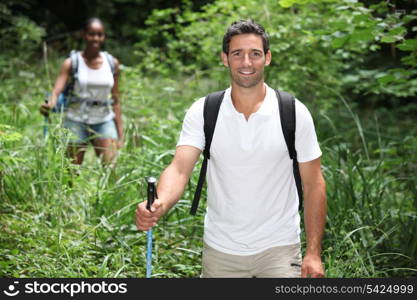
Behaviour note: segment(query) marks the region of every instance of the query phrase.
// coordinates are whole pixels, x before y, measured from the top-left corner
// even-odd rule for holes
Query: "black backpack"
[[[295,99],[291,94],[281,91],[275,90],[277,96],[282,129],[283,133],[290,157],[293,161],[293,172],[297,188],[299,199],[299,209],[302,210],[303,193],[297,157],[297,153],[295,147],[295,129],[296,124],[295,103]],[[200,172],[198,183],[195,193],[190,213],[195,216],[197,210],[207,170],[208,159],[210,159],[210,149],[216,123],[221,103],[224,97],[225,91],[220,91],[209,94],[205,99],[203,116],[204,116],[205,147],[203,154],[204,158]]]

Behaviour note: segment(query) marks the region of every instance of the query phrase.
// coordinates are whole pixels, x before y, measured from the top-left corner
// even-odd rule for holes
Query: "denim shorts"
[[[64,119],[63,127],[71,131],[72,133],[70,140],[71,143],[87,143],[95,139],[107,139],[105,138],[113,139],[117,139],[118,136],[114,120],[113,119],[102,123],[96,124],[88,124],[80,122],[73,121],[68,119]]]

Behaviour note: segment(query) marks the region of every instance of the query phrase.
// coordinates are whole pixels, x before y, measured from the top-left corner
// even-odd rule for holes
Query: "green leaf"
[[[371,45],[370,45],[369,49],[372,51],[376,51],[382,48],[381,47],[381,46],[377,44],[373,44]]]
[[[407,29],[405,28],[400,26],[390,30],[388,34],[388,35],[392,36],[399,35],[403,36],[407,33]]]
[[[344,5],[342,6],[336,7],[336,10],[343,10],[350,9],[350,6]]]
[[[397,41],[397,39],[393,36],[384,36],[383,38],[382,36],[381,42],[386,43],[393,43]]]
[[[346,29],[349,24],[345,21],[341,20],[343,21],[338,21],[330,23],[330,26],[329,26],[332,31],[339,31],[343,30],[342,31]]]
[[[417,50],[417,39],[408,39],[410,40],[405,40],[405,41],[396,47],[399,49],[405,51],[413,51]]]
[[[339,37],[332,40],[332,47],[335,48],[339,48],[343,47],[346,43],[348,41],[349,37],[348,35],[344,35],[346,36]]]
[[[284,8],[288,8],[292,6],[294,3],[294,1],[288,0],[281,0],[277,2],[279,3],[279,5]]]
[[[372,32],[372,29],[359,29],[361,30],[356,30],[352,33],[351,37],[351,41],[354,42],[363,42],[370,41],[374,40],[374,36]]]
[[[360,14],[362,15],[357,15],[353,18],[353,22],[357,25],[368,25],[370,24],[372,20],[371,16],[367,15]],[[363,24],[364,23],[366,24]]]
[[[401,57],[401,62],[405,64],[405,65],[414,66],[412,67],[417,67],[417,58],[416,56],[411,54],[411,55],[406,56],[402,58]]]
[[[395,80],[395,77],[392,75],[386,75],[377,79],[379,83],[384,84],[391,82]]]
[[[415,15],[405,15],[402,19],[402,21],[406,24],[412,21],[417,19],[417,16]]]

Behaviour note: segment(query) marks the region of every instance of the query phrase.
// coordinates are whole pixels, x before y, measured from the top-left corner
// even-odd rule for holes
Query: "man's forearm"
[[[161,175],[157,188],[157,192],[159,199],[161,199],[163,204],[164,214],[166,214],[175,204],[180,198],[184,191],[189,179],[189,176],[178,171],[176,167],[172,164],[170,164]]]
[[[317,183],[312,186],[304,186],[304,218],[306,234],[307,244],[306,255],[309,254],[316,255],[320,256],[321,250],[321,244],[323,236],[326,219],[327,210],[326,189],[324,181],[317,184]]]

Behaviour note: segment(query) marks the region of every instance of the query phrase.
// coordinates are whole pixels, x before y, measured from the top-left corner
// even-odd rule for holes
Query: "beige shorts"
[[[300,244],[272,247],[257,254],[246,256],[242,256],[227,254],[216,250],[204,243],[203,249],[202,268],[202,278],[249,278],[253,277],[268,278],[297,278],[301,277],[301,262],[302,264]]]

